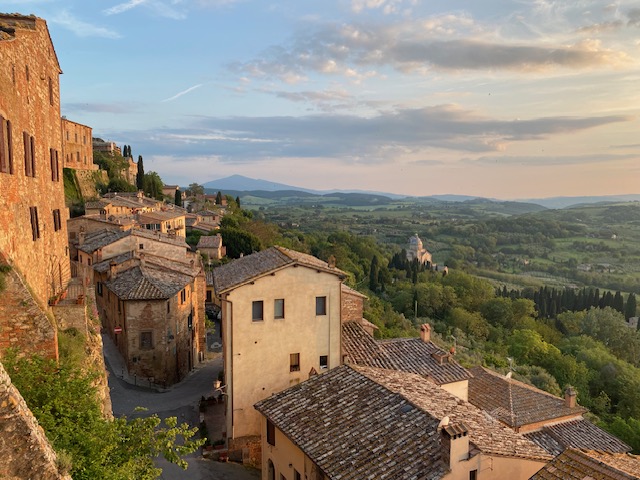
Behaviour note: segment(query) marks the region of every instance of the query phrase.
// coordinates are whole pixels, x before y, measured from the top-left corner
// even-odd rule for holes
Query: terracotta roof
[[[341,277],[345,276],[344,272],[336,268],[329,267],[327,263],[320,260],[315,257],[282,247],[277,246],[242,257],[213,270],[215,292],[219,294],[284,267],[292,265],[300,265],[322,270],[326,272],[335,274]]]
[[[515,428],[525,425],[573,415],[578,416],[587,411],[584,407],[578,406],[571,408],[566,405],[565,400],[536,388],[513,379],[509,379],[502,375],[482,367],[475,367],[471,369],[473,377],[469,382],[469,401],[511,427]]]
[[[640,457],[628,454],[617,454],[575,449],[571,448],[561,454],[534,475],[530,480],[564,480],[568,479],[585,480],[627,480],[640,479]]]
[[[546,451],[520,434],[505,426],[478,408],[428,381],[421,376],[413,373],[380,369],[376,368],[353,366],[361,373],[390,390],[400,394],[438,420],[448,416],[451,424],[463,423],[468,426],[470,441],[481,451],[485,453],[506,456],[527,458],[535,460],[548,460],[552,458]]]
[[[93,201],[89,201],[85,203],[85,209],[101,209],[111,204],[111,202],[107,200],[104,200],[100,199],[102,200]]]
[[[367,296],[356,290],[350,287],[345,284],[342,284],[341,287],[342,292],[348,294],[360,297],[365,299],[369,298]]]
[[[596,450],[605,452],[618,453],[630,452],[631,447],[627,445],[616,437],[601,429],[586,419],[580,418],[580,419],[544,426],[541,431],[524,434],[530,439],[551,453],[556,455],[565,449],[570,447],[582,449]]]
[[[218,248],[222,246],[222,237],[219,235],[213,235],[209,236],[202,236],[200,237],[196,248]]]
[[[447,473],[447,468],[442,461],[439,438],[437,429],[439,421],[418,408],[402,396],[389,390],[348,366],[343,366],[331,370],[325,374],[313,376],[309,380],[257,403],[254,407],[268,418],[322,470],[330,479],[440,479]]]
[[[138,220],[141,224],[144,223],[152,223],[156,221],[165,221],[185,216],[184,212],[174,211],[154,211],[150,212],[138,213]]]
[[[348,361],[353,364],[404,371],[418,374],[429,378],[438,385],[466,380],[471,377],[470,373],[454,361],[451,361],[446,352],[431,342],[424,342],[418,338],[406,338],[376,341],[356,322],[345,322],[342,327],[342,341],[343,355],[347,356]],[[443,356],[449,360],[441,363],[433,356]]]
[[[136,265],[124,271],[118,272],[115,278],[105,282],[105,286],[115,293],[120,300],[155,300],[168,299],[172,297],[182,290],[185,286],[192,282],[194,277],[189,275],[170,270],[145,263],[145,265]]]
[[[109,230],[105,229],[86,234],[84,242],[76,248],[80,251],[91,254],[97,250],[106,246],[131,234],[130,231]]]

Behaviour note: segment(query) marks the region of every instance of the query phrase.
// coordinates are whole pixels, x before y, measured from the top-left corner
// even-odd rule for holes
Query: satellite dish
[[[512,371],[509,371],[506,375],[505,377],[508,379],[511,379],[512,377]]]

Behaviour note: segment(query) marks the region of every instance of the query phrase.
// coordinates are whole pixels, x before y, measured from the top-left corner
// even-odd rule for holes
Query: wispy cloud
[[[406,5],[409,6],[415,6],[418,0],[352,0],[352,10],[357,13],[361,12],[368,9],[380,10],[385,14],[397,13],[402,10],[407,13],[411,10],[407,8],[401,8]]]
[[[182,91],[178,93],[171,97],[162,100],[162,102],[169,102],[175,100],[188,93],[201,87],[204,84],[197,84]]]
[[[543,156],[506,156],[483,156],[476,159],[465,159],[465,163],[477,164],[496,165],[514,165],[539,166],[541,167],[563,165],[577,165],[599,163],[608,163],[636,159],[640,158],[640,154],[636,155],[629,154],[625,155],[613,155],[609,154],[601,155],[594,154],[590,155],[558,155],[550,154]]]
[[[102,113],[125,114],[134,112],[139,110],[139,105],[131,102],[123,103],[76,103],[72,102],[70,103],[63,103],[62,106],[63,113],[72,112]]]
[[[80,20],[66,10],[63,10],[47,19],[49,22],[59,25],[71,31],[80,37],[98,37],[116,39],[121,38],[120,34],[112,30]]]
[[[145,4],[149,0],[130,0],[127,2],[118,4],[102,11],[106,15],[113,15],[122,13],[132,9],[139,5]]]

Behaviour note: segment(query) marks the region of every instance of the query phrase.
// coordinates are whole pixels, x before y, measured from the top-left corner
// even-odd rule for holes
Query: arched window
[[[274,465],[272,461],[270,460],[269,459],[268,466],[268,480],[275,480],[276,478],[276,474]]]

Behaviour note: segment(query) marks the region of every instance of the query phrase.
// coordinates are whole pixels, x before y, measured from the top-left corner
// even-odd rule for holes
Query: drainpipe
[[[229,379],[226,383],[227,398],[230,403],[229,408],[231,415],[231,432],[227,432],[226,442],[230,436],[234,439],[234,413],[233,404],[234,402],[232,374],[233,370],[233,332],[232,328],[233,324],[233,302],[226,299],[221,294],[216,297],[222,302],[226,302],[229,306],[229,313],[228,315],[229,321],[223,333],[226,338],[227,334],[230,342],[225,342],[225,338],[220,336],[224,346],[229,348],[229,366],[224,358],[223,367],[225,370],[225,380]],[[225,319],[221,315],[221,328]],[[222,348],[225,355],[226,355],[226,348]]]

